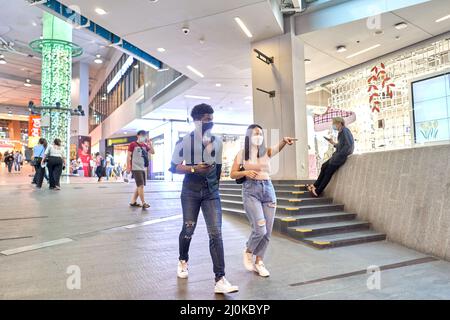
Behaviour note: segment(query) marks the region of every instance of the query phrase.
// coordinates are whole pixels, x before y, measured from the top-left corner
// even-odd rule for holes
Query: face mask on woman
[[[333,124],[332,127],[333,130],[338,131],[337,125],[335,124]]]
[[[257,146],[261,146],[262,145],[264,140],[263,136],[252,136],[251,140],[253,145]]]

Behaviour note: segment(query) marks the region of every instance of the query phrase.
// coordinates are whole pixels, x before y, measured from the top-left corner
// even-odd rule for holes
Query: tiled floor
[[[177,280],[178,235],[181,225],[179,194],[180,183],[151,183],[146,189],[146,195],[152,206],[148,211],[127,207],[133,186],[123,183],[83,183],[82,179],[72,179],[71,184],[64,184],[62,191],[34,190],[26,173],[12,176],[5,173],[3,167],[0,172],[0,240],[0,251],[10,255],[0,254],[0,299],[253,299],[450,299],[450,262],[438,261],[382,271],[380,277],[380,290],[369,290],[367,286],[368,274],[364,274],[310,284],[295,286],[291,284],[362,270],[372,265],[381,266],[421,258],[425,255],[389,242],[380,242],[320,251],[274,233],[265,263],[272,273],[271,278],[263,279],[243,269],[241,255],[250,229],[244,220],[224,216],[223,232],[226,258],[227,279],[240,285],[240,293],[224,296],[213,295],[213,276],[205,225],[201,217],[191,247],[190,276],[188,280]],[[69,266],[77,266],[81,272],[81,290],[68,290],[67,283]],[[71,241],[29,251],[23,248],[61,239],[71,239]]]

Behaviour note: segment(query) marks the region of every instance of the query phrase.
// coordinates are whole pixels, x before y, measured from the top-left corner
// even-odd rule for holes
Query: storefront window
[[[437,140],[449,140],[449,119],[448,94],[449,83],[444,90],[446,76],[439,80],[440,91],[433,89],[434,81],[416,83],[416,90],[426,94],[442,93],[440,97],[427,97],[417,102],[415,112],[411,98],[411,84],[418,79],[443,72],[450,67],[450,39],[443,39],[426,45],[421,48],[404,52],[400,54],[373,63],[333,79],[309,86],[307,94],[309,114],[309,139],[310,154],[314,156],[317,161],[317,167],[331,155],[333,151],[329,144],[322,137],[337,134],[331,130],[330,118],[337,115],[344,117],[355,138],[355,152],[360,153],[409,147],[414,146],[414,123],[413,114],[416,114],[418,124],[417,143],[424,143],[435,134]],[[424,137],[420,130],[426,131]],[[438,101],[440,108],[436,105]]]

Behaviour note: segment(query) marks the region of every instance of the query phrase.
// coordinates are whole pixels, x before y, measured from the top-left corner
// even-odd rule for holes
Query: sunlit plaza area
[[[0,300],[126,300],[161,301],[170,319],[236,318],[265,319],[278,316],[277,301],[298,312],[309,300],[450,300],[450,3],[446,0],[232,0],[226,1],[186,0],[0,0]]]

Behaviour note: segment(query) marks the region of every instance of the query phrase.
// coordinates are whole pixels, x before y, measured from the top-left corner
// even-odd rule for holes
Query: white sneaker
[[[250,271],[254,271],[255,270],[254,265],[253,259],[253,255],[252,253],[248,253],[247,250],[244,250],[243,257],[243,262],[246,270]]]
[[[262,261],[258,262],[260,263],[255,264],[255,271],[262,277],[268,277],[270,276],[270,272],[267,270]]]
[[[235,286],[231,285],[229,281],[224,278],[226,277],[222,277],[222,279],[216,282],[215,287],[215,293],[219,293],[223,294],[226,293],[230,293],[239,291],[239,290],[238,286]]]
[[[178,266],[177,275],[179,278],[184,279],[188,278],[188,264],[186,261],[182,260],[178,262]]]

